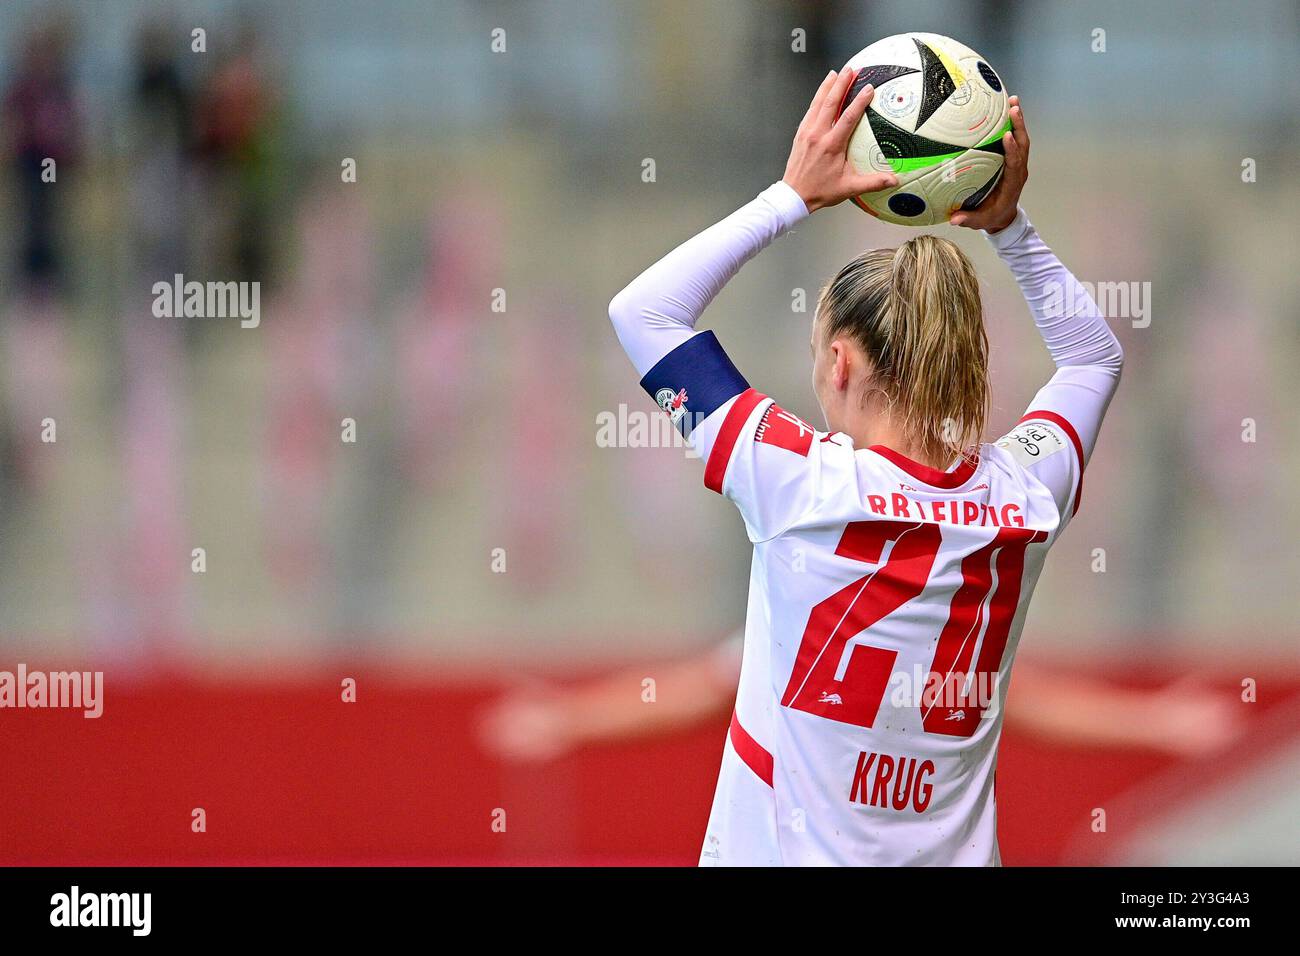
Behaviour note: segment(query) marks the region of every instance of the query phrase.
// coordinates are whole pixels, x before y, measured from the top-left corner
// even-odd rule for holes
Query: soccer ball
[[[875,87],[874,99],[849,141],[848,156],[860,173],[894,171],[900,182],[897,187],[853,198],[855,203],[867,213],[893,223],[922,226],[946,222],[952,211],[975,208],[995,187],[1003,168],[1002,135],[1010,129],[1008,97],[1000,77],[980,55],[948,37],[926,33],[906,33],[882,39],[854,55],[846,65],[859,70],[841,109],[869,82]]]

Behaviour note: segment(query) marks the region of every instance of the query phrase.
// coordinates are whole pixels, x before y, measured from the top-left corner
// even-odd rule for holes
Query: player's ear
[[[848,388],[853,355],[853,351],[845,340],[837,338],[831,342],[830,347],[833,359],[831,374],[832,383],[836,389],[842,391]]]

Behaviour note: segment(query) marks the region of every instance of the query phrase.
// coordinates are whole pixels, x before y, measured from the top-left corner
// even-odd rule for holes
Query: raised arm
[[[1082,488],[1082,473],[1092,453],[1107,407],[1118,385],[1124,353],[1093,298],[1038,235],[1017,203],[1028,175],[1029,138],[1018,96],[1010,96],[1012,129],[1002,137],[1005,159],[1003,176],[995,189],[976,210],[956,212],[950,219],[951,224],[985,230],[992,245],[1014,275],[1058,370],[1032,401],[1019,427],[998,443],[1011,449],[1021,464],[1030,469],[1052,489],[1063,511],[1077,511]]]
[[[800,197],[789,185],[779,181],[734,213],[683,243],[642,273],[614,297],[609,306],[610,317],[621,344],[641,377],[665,356],[694,335],[696,322],[715,297],[745,263],[809,213]]]
[[[695,323],[716,295],[749,259],[811,212],[859,194],[884,188],[897,182],[892,173],[860,175],[847,159],[847,141],[875,93],[869,84],[837,119],[836,113],[857,73],[847,69],[828,74],[814,97],[796,135],[783,180],[763,191],[756,199],[669,253],[622,290],[610,303],[609,314],[622,345],[642,377],[663,358],[695,335]]]
[[[1119,382],[1123,361],[1123,351],[1092,296],[1044,243],[1021,209],[1007,228],[988,237],[1003,261],[1009,266],[1033,315],[1037,327],[1058,370],[1032,401],[1027,412],[1050,411],[1067,420],[1079,438],[1084,465],[1091,455],[1106,410]]]
[[[732,215],[694,237],[647,270],[614,298],[609,310],[618,338],[641,376],[641,385],[687,436],[704,464],[704,486],[731,499],[741,512],[752,541],[764,540],[789,525],[815,497],[815,477],[829,472],[822,451],[840,446],[812,442],[813,429],[749,386],[711,332],[695,332],[695,323],[716,295],[749,259],[809,213],[857,195],[897,184],[894,173],[859,174],[847,157],[848,141],[875,92],[868,84],[840,114],[857,71],[846,69],[826,76],[798,128],[783,178]],[[770,419],[773,424],[762,431],[765,442],[757,441],[760,424]]]

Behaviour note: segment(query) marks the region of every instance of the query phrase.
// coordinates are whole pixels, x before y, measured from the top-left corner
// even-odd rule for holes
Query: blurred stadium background
[[[0,863],[694,863],[727,726],[725,709],[651,739],[624,739],[539,760],[509,760],[481,730],[500,697],[705,655],[742,621],[749,555],[739,520],[675,449],[596,447],[598,413],[649,408],[604,316],[609,297],[654,258],[781,176],[791,134],[820,76],[878,37],[914,29],[950,34],[983,53],[1024,101],[1035,147],[1026,207],[1044,235],[1082,280],[1150,284],[1149,319],[1112,320],[1130,358],[1076,520],[1046,567],[1020,650],[1064,683],[1092,678],[1117,688],[1191,687],[1170,747],[1091,745],[1008,728],[997,780],[1006,863],[1293,863],[1300,859],[1300,668],[1298,660],[1300,275],[1297,262],[1300,18],[1295,2],[909,2],[298,0],[270,3],[7,0],[0,12],[0,225],[0,664],[104,669],[105,717],[59,712],[0,713]],[[792,289],[809,293],[862,247],[896,244],[902,233],[846,207],[824,214],[742,273],[708,317],[749,379],[816,421],[806,367],[808,314],[791,311]],[[1013,423],[1051,367],[1015,288],[978,236],[959,235],[985,278],[995,391],[992,435]],[[151,286],[173,277],[261,282],[261,321],[154,318]],[[57,185],[39,182],[41,158],[57,159]],[[190,832],[190,808],[207,809],[208,833]],[[342,678],[358,680],[358,703],[339,702]],[[1243,680],[1257,682],[1258,703],[1239,703]],[[357,442],[340,441],[342,419],[356,420]],[[1092,832],[1094,808],[1107,809],[1107,833]],[[45,418],[57,422],[57,442],[40,441]]]

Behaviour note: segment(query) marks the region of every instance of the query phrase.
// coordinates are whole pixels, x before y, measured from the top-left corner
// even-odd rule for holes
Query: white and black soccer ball
[[[847,155],[860,172],[894,172],[900,180],[898,187],[853,198],[859,207],[879,218],[893,223],[921,226],[943,223],[957,208],[973,209],[991,192],[1001,174],[1004,156],[1001,137],[1010,127],[1008,95],[1000,77],[978,53],[947,37],[928,33],[906,33],[882,39],[856,54],[847,64],[859,71],[845,100],[846,104],[869,82],[876,88],[873,101],[851,138]]]

